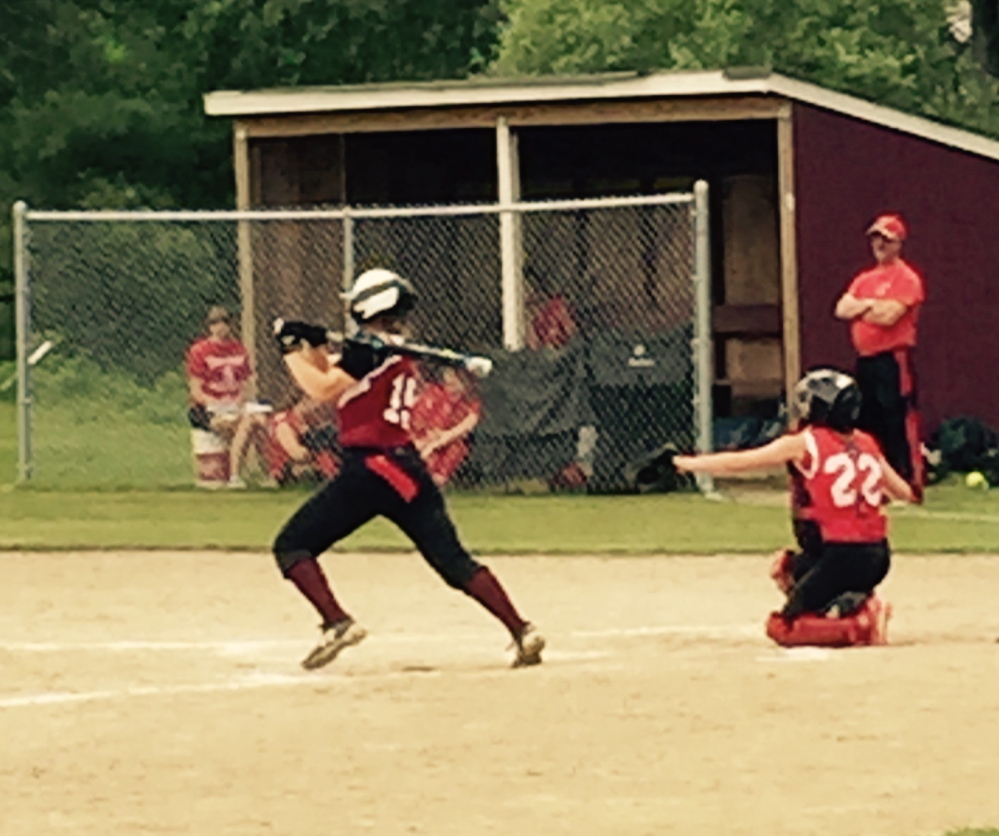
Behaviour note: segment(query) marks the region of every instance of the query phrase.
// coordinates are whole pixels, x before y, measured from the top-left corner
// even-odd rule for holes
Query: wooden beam
[[[801,369],[800,348],[800,316],[796,243],[796,205],[794,175],[794,156],[793,105],[788,103],[777,121],[778,184],[780,248],[782,331],[783,345],[784,386],[787,404],[791,404],[793,389],[800,376]]]
[[[784,99],[760,95],[690,97],[519,105],[454,107],[438,109],[430,108],[377,111],[355,111],[258,117],[241,120],[251,138],[304,136],[320,134],[406,131],[474,128],[493,129],[499,118],[505,118],[511,127],[657,122],[718,121],[776,119],[784,105]]]
[[[238,270],[241,299],[241,339],[248,351],[253,370],[259,369],[257,362],[256,317],[256,306],[254,289],[251,221],[237,221]],[[250,157],[248,135],[245,125],[241,120],[234,123],[233,142],[233,152],[237,210],[247,210],[251,208],[251,194]],[[247,394],[250,399],[257,398],[257,381],[255,376],[248,383]]]
[[[522,259],[523,247],[521,218],[519,214],[509,210],[500,211],[500,242],[503,338],[504,348],[511,350],[521,350],[525,344],[524,297]],[[505,118],[500,117],[495,125],[498,178],[498,195],[501,206],[507,206],[520,200],[520,178],[517,136]]]
[[[779,305],[752,304],[750,305],[716,305],[713,310],[713,331],[716,336],[735,336],[739,335],[758,336],[779,336],[782,332],[782,323]]]

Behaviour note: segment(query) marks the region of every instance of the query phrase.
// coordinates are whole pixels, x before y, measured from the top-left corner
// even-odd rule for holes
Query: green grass
[[[17,479],[17,446],[15,408],[13,403],[3,400],[0,404],[0,485],[12,483]]]
[[[596,496],[493,496],[455,493],[449,501],[463,538],[471,548],[481,553],[684,553],[707,554],[722,552],[765,553],[790,542],[787,514],[778,494],[766,505],[755,501],[711,501],[696,495]],[[3,523],[0,529],[0,548],[190,548],[267,549],[277,529],[307,495],[303,491],[250,492],[205,494],[190,490],[160,491],[56,491],[7,488],[0,495]],[[896,551],[909,553],[942,552],[999,552],[999,492],[973,495],[955,485],[932,490],[926,507],[893,511],[893,541]],[[389,524],[379,519],[344,542],[344,549],[408,549],[406,540]]]
[[[944,836],[999,836],[999,829],[993,828],[980,829],[975,828],[971,829],[961,829],[947,832]]]
[[[109,416],[97,428],[81,418],[75,425],[87,428],[67,439],[65,467],[80,475],[79,462],[90,456],[96,469],[111,446],[121,461],[118,474],[126,477],[129,457],[156,468],[167,484],[185,485],[174,489],[72,489],[77,482],[67,473],[58,490],[47,479],[30,488],[14,488],[16,449],[13,404],[0,402],[0,548],[64,549],[75,548],[188,548],[267,549],[280,526],[308,494],[300,490],[205,493],[189,488],[190,474],[185,430],[168,442],[146,450],[141,432],[129,434],[127,418]],[[448,499],[465,542],[479,553],[765,553],[791,542],[784,492],[739,490],[716,502],[693,494],[630,496],[454,494]],[[892,508],[892,539],[896,552],[999,552],[999,491],[970,491],[957,480],[930,489],[925,506]],[[357,532],[342,545],[350,549],[406,549],[409,544],[391,525],[379,520]],[[167,423],[158,430],[169,435],[177,429]]]

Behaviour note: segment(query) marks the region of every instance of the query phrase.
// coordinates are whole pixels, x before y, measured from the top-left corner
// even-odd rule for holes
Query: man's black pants
[[[923,466],[919,432],[916,379],[910,349],[899,349],[857,359],[856,379],[862,395],[862,404],[857,427],[871,434],[880,444],[888,463],[919,493],[923,484]]]

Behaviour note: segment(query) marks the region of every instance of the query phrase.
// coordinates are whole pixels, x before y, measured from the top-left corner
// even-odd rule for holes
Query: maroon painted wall
[[[901,211],[909,224],[911,234],[902,255],[924,275],[928,297],[921,316],[917,361],[925,437],[946,416],[973,414],[999,429],[999,162],[814,107],[794,105],[795,171],[802,363],[804,368],[829,363],[852,368],[854,357],[845,323],[832,318],[834,303],[856,271],[873,263],[864,234],[866,226],[880,211]]]

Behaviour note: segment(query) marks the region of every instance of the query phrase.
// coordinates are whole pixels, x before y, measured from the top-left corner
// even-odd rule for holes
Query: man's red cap
[[[873,224],[867,229],[867,235],[871,235],[877,233],[890,240],[902,241],[906,239],[907,235],[907,228],[901,217],[895,214],[884,214],[877,217]]]

